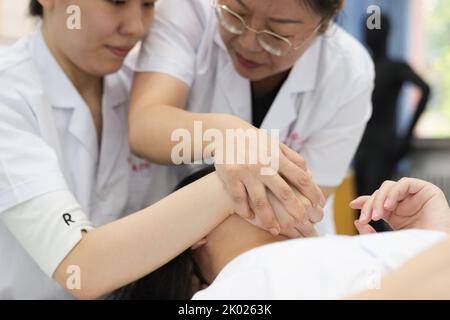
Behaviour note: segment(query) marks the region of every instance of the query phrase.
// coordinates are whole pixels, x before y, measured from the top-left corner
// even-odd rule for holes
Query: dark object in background
[[[374,59],[376,75],[375,86],[373,94],[373,116],[369,122],[361,143],[355,157],[354,162],[358,195],[371,195],[379,188],[384,181],[393,179],[398,164],[409,152],[413,137],[413,133],[418,121],[425,110],[430,94],[430,88],[420,76],[416,74],[406,62],[390,60],[387,53],[387,46],[390,29],[390,22],[388,17],[382,15],[381,22],[381,29],[370,30],[365,28],[366,41]],[[397,131],[397,111],[398,101],[402,87],[409,82],[421,89],[421,96],[407,131],[403,137],[399,137]],[[372,224],[379,231],[388,231],[387,225],[383,222]]]

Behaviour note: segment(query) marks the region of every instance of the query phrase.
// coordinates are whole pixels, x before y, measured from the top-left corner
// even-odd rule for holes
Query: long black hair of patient
[[[117,290],[112,294],[111,299],[118,300],[186,300],[191,299],[194,293],[192,291],[192,282],[194,274],[202,280],[202,277],[198,270],[193,258],[193,251],[189,249],[184,252],[160,268],[144,277],[124,287]],[[178,185],[175,190],[178,190],[215,171],[214,166],[209,166],[189,176]]]

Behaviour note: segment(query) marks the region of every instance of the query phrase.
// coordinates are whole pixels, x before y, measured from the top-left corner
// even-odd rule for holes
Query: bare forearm
[[[194,126],[197,121],[202,124],[203,131],[214,128],[222,131],[226,129],[227,125],[236,124],[247,125],[237,118],[230,115],[206,114],[193,113],[185,111],[191,89],[182,81],[168,75],[159,73],[137,73],[134,81],[130,104],[129,121],[129,129],[130,145],[135,153],[154,162],[162,164],[173,164],[171,156],[173,148],[180,142],[171,140],[172,134],[178,129],[186,130],[191,138],[191,160],[202,160],[204,147],[209,143],[204,143],[202,139],[194,136]],[[201,144],[197,151],[192,146],[195,142]]]
[[[169,165],[173,164],[171,155],[173,148],[181,142],[185,142],[190,144],[191,150],[190,159],[194,160],[203,160],[203,150],[209,142],[203,141],[202,135],[205,130],[212,128],[223,130],[225,126],[221,123],[221,119],[226,119],[229,115],[206,114],[193,113],[168,105],[157,105],[146,108],[142,108],[137,112],[130,114],[130,142],[134,152],[142,157],[157,163],[162,164]],[[189,134],[190,140],[180,140],[180,138],[172,139],[174,132],[181,129]],[[201,137],[196,136],[194,127],[196,122],[201,125],[201,130],[197,130]],[[194,143],[201,144],[196,148],[194,148]]]
[[[67,257],[55,272],[54,277],[61,285],[65,286],[68,275],[66,271],[69,266],[78,266],[81,271],[81,289],[70,292],[76,297],[84,299],[90,299],[99,297],[136,280],[163,265],[205,236],[215,227],[230,215],[232,211],[232,203],[223,189],[222,183],[216,175],[212,174],[181,190],[164,199],[151,207],[132,215],[94,230],[85,235],[83,239]]]

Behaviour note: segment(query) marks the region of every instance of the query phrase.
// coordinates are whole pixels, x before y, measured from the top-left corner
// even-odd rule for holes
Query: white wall
[[[32,31],[35,27],[36,21],[28,17],[28,13],[27,8],[28,8],[29,0],[0,0],[0,38],[12,40],[16,39]]]

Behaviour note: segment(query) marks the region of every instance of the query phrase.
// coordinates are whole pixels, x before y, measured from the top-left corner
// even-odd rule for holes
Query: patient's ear
[[[192,246],[191,245],[191,250],[194,251],[199,249],[205,245],[207,244],[207,239],[205,238],[203,238]]]

